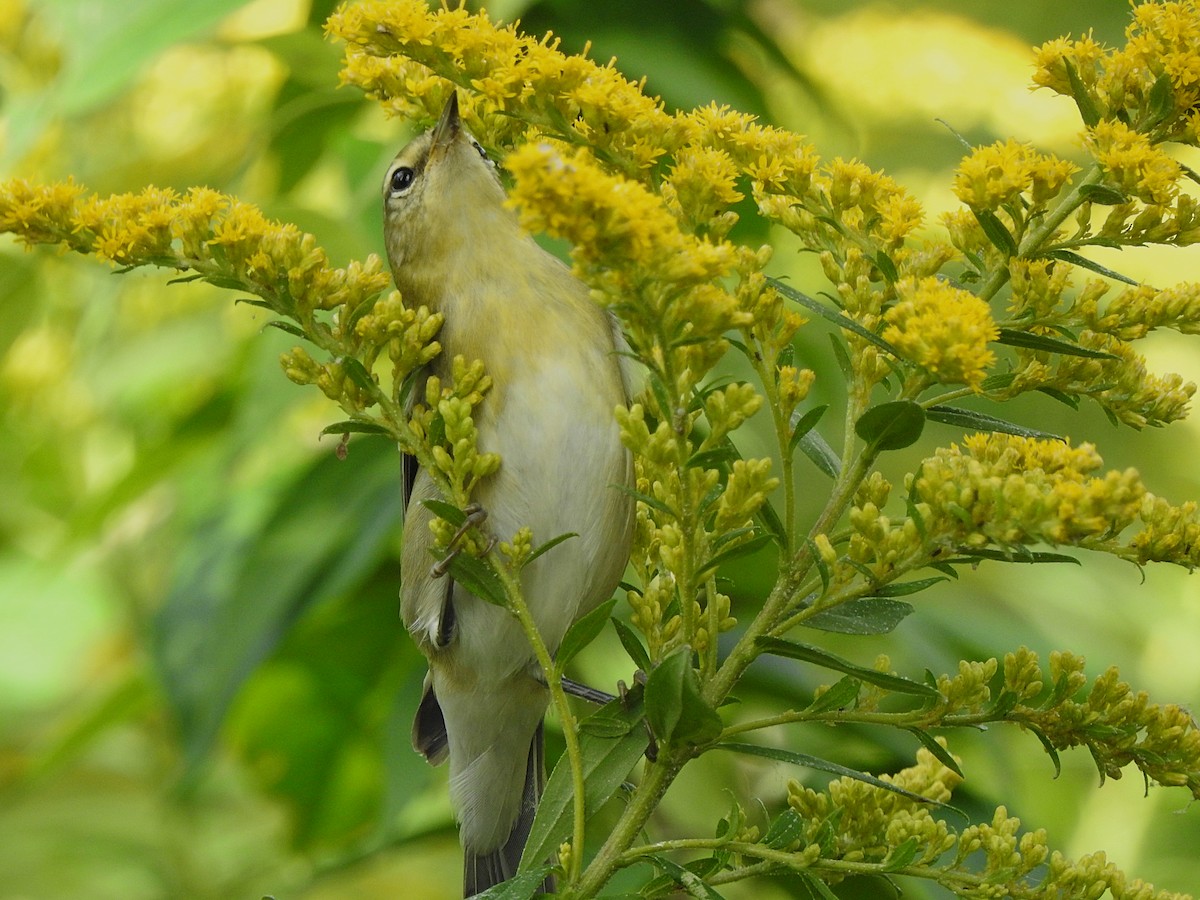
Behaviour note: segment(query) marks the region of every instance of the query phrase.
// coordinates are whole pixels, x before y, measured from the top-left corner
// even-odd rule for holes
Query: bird
[[[438,338],[443,350],[420,375],[437,375],[447,384],[454,356],[481,361],[493,384],[474,413],[478,450],[500,454],[499,471],[478,483],[471,500],[485,512],[488,533],[506,540],[521,527],[531,528],[536,543],[575,533],[521,570],[520,584],[539,634],[553,655],[571,623],[612,596],[628,561],[634,524],[632,460],[621,441],[613,410],[628,402],[630,387],[619,326],[566,264],[537,244],[509,207],[496,163],[462,124],[455,90],[435,126],[405,145],[388,167],[383,186],[385,245],[394,281],[406,304],[423,305],[445,317]],[[413,728],[413,746],[433,764],[449,760],[449,788],[463,851],[463,897],[478,893],[515,875],[545,781],[543,722],[550,694],[530,644],[513,613],[476,596],[434,565],[431,511],[421,501],[441,498],[432,477],[405,458],[406,509],[401,554],[401,617],[429,665]]]

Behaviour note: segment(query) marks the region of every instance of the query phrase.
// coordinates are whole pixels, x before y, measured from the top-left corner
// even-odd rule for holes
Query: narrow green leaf
[[[767,282],[787,298],[836,325],[855,334],[898,358],[901,357],[895,347],[881,337],[839,311],[832,309],[815,299],[799,291],[776,278],[768,277]]]
[[[731,445],[723,444],[722,445],[692,454],[684,464],[690,468],[716,468],[724,470],[729,462],[738,457]]]
[[[555,547],[569,539],[579,536],[576,532],[568,532],[563,534],[559,535],[540,545],[532,551],[525,564],[527,565],[531,562]]]
[[[812,430],[803,436],[798,443],[799,449],[816,465],[818,469],[831,478],[835,480],[839,477],[841,469],[840,459],[818,431]]]
[[[773,542],[774,538],[771,534],[760,534],[712,557],[699,568],[696,573],[699,576],[710,570],[731,561],[754,553]]]
[[[794,452],[799,441],[813,429],[828,409],[829,404],[823,404],[809,410],[802,415],[798,409],[794,412],[790,425],[792,432],[789,442],[789,452]]]
[[[853,380],[853,365],[851,361],[845,345],[841,337],[834,333],[830,333],[829,337],[835,360],[844,379],[849,382]]]
[[[466,514],[455,506],[444,501],[433,499],[427,499],[420,501],[423,505],[437,516],[456,527],[461,527],[466,521]]]
[[[1079,193],[1087,201],[1103,205],[1120,205],[1129,202],[1129,198],[1120,190],[1110,185],[1090,183],[1080,186]]]
[[[920,592],[938,583],[949,580],[944,577],[938,576],[905,582],[901,582],[884,585],[875,593],[875,597],[893,597],[906,596]]]
[[[994,213],[989,210],[972,208],[972,211],[988,239],[995,247],[1008,256],[1016,256],[1018,248],[1014,238],[1007,228]]]
[[[1100,359],[1119,359],[1112,354],[1046,336],[1008,328],[1001,328],[996,343],[1044,352]]]
[[[764,653],[799,660],[844,673],[893,692],[922,696],[939,697],[937,690],[925,684],[858,665],[814,646],[779,638],[759,637],[756,642]]]
[[[245,304],[269,310],[274,311],[274,307],[262,299],[241,297],[234,300],[234,304]],[[205,279],[210,283],[216,286],[226,288],[236,289],[241,285],[235,281],[230,281],[224,284],[225,279],[215,279],[210,277]],[[123,271],[129,271],[132,269],[127,269]],[[116,274],[120,274],[119,270]]]
[[[386,427],[376,423],[346,420],[328,425],[320,431],[321,436],[330,435],[341,435],[349,433],[357,433],[390,435],[390,431]]]
[[[622,484],[613,483],[609,486],[620,490],[649,507],[657,510],[669,516],[675,517],[675,513],[667,504],[648,494],[641,492]]]
[[[1149,105],[1149,111],[1151,115],[1151,125],[1158,125],[1175,113],[1175,95],[1170,75],[1164,72],[1157,77],[1148,95]]]
[[[881,871],[886,873],[897,872],[908,866],[916,859],[921,845],[916,836],[911,836],[892,850],[882,862]]]
[[[582,763],[585,779],[584,809],[588,816],[594,814],[620,787],[642,756],[648,744],[648,733],[641,725],[643,710],[641,689],[637,686],[626,695],[625,701],[617,700],[604,706],[581,724],[580,736]],[[560,846],[571,834],[573,818],[573,779],[567,754],[563,754],[547,782],[522,858],[523,869],[532,871],[541,866],[546,859],[556,858]],[[597,734],[582,725],[610,720],[623,727],[617,734]]]
[[[484,562],[466,553],[458,553],[451,561],[448,571],[451,577],[478,598],[497,606],[507,607],[508,599],[502,583],[490,567]]]
[[[1016,556],[1008,551],[991,548],[980,548],[976,549],[958,549],[956,558],[946,561],[951,563],[960,562],[976,562],[980,560],[994,560],[1012,563],[1038,564],[1045,563],[1069,563],[1081,565],[1078,559],[1069,555],[1042,551],[1034,551],[1026,555]]]
[[[925,412],[919,404],[908,400],[885,402],[867,410],[855,424],[855,431],[870,447],[883,451],[900,449],[910,446],[920,438],[925,423]]]
[[[983,413],[958,407],[935,405],[925,409],[927,419],[940,423],[977,431],[1009,434],[1042,440],[1064,440],[1062,436],[1020,425]]]
[[[293,323],[283,320],[274,320],[267,323],[264,327],[273,327],[297,337],[308,341],[308,336],[300,327]]]
[[[807,715],[814,716],[827,711],[853,708],[856,704],[862,685],[861,680],[848,676],[844,676],[815,698],[803,711]]]
[[[889,284],[894,284],[898,279],[898,273],[894,262],[882,249],[875,254],[873,260],[877,268]]]
[[[656,738],[663,744],[674,746],[697,746],[707,743],[720,734],[723,724],[718,713],[704,701],[698,677],[692,665],[692,649],[684,646],[669,655],[649,673],[645,689],[646,717]]]
[[[846,767],[828,760],[797,752],[780,748],[733,742],[722,742],[710,748],[757,756],[775,761],[788,763],[828,773],[840,777],[847,777],[899,795],[917,803],[926,803],[943,806],[938,802],[902,788],[864,772]]]
[[[586,646],[599,635],[609,620],[616,601],[615,597],[592,610],[572,624],[563,637],[556,656],[556,664],[558,671],[562,671],[569,662]]]
[[[1054,778],[1057,779],[1061,774],[1061,762],[1057,748],[1052,743],[1045,733],[1040,728],[1025,723],[1024,727],[1028,730],[1032,732],[1041,743],[1048,756],[1050,757],[1054,770]]]
[[[1095,127],[1100,121],[1101,117],[1093,99],[1071,61],[1064,59],[1063,61],[1073,97],[1085,125],[1089,128]]]
[[[543,865],[538,868],[521,873],[474,896],[474,900],[529,900],[539,894],[543,882],[548,874],[553,870],[553,866]]]
[[[649,386],[659,408],[657,412],[660,418],[664,418],[668,422],[674,418],[674,406],[667,391],[666,387],[661,378],[653,369],[648,369],[646,377]]]
[[[798,885],[809,892],[809,897],[805,900],[840,900],[824,882],[817,876],[808,872],[800,871],[792,874]]]
[[[1079,408],[1080,401],[1078,397],[1066,393],[1055,388],[1043,386],[1036,389],[1040,392],[1077,411]]]
[[[905,729],[917,737],[921,743],[943,766],[952,771],[961,778],[965,777],[959,766],[947,749],[937,742],[932,735],[920,728],[912,727]]]
[[[379,388],[374,379],[359,360],[353,357],[341,357],[340,362],[347,376],[358,386],[369,393],[372,393]]]
[[[807,823],[793,808],[787,807],[772,821],[766,833],[759,842],[767,847],[776,850],[787,850],[803,837]]]
[[[1043,256],[1063,261],[1082,267],[1101,275],[1136,287],[1140,282],[1132,278],[1102,265],[1075,252],[1063,249],[1048,251]]]
[[[204,278],[203,274],[192,274],[168,280],[167,284],[169,285],[190,283]]]
[[[685,896],[705,900],[724,900],[723,896],[697,874],[689,869],[670,860],[663,856],[657,855],[647,856],[675,882]]]
[[[815,614],[801,623],[805,627],[827,632],[847,634],[868,635],[888,633],[894,630],[902,620],[914,612],[914,608],[910,603],[879,597],[851,600]]]

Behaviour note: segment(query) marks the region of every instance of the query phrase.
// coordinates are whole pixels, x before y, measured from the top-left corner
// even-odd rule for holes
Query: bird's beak
[[[448,147],[458,135],[461,128],[458,105],[457,92],[451,94],[433,131],[431,148],[435,151]]]

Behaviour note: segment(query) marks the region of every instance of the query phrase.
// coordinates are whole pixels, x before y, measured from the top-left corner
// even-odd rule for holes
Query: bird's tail
[[[468,846],[464,846],[464,897],[471,897],[514,876],[522,856],[545,783],[543,724],[539,723],[533,735],[528,752],[526,773],[518,815],[508,838],[499,848],[478,855]],[[540,888],[543,893],[554,893],[554,878],[549,875]]]

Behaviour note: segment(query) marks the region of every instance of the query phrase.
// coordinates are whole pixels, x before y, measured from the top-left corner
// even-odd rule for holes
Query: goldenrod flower
[[[978,386],[996,357],[986,346],[999,335],[988,304],[975,295],[952,286],[934,277],[919,279],[905,278],[896,285],[897,302],[883,315],[887,324],[882,337],[898,349],[903,357],[925,370],[932,379],[946,384],[959,383]]]

